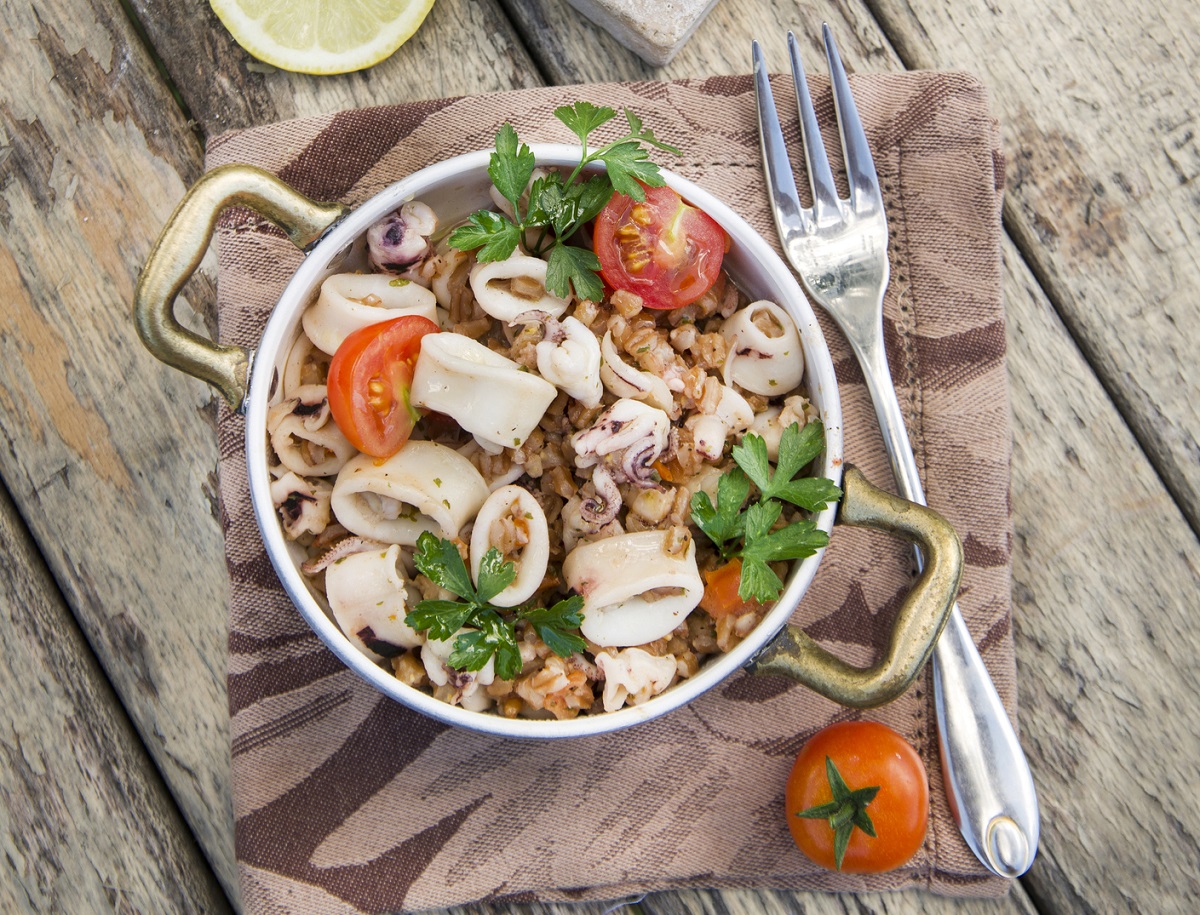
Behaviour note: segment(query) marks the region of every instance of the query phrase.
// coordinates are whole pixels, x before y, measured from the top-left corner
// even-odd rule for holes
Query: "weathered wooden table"
[[[750,38],[768,38],[782,67],[782,33],[792,27],[815,50],[821,20],[830,21],[854,69],[969,68],[990,86],[1009,158],[1004,251],[1014,432],[1015,618],[1023,742],[1031,758],[1043,810],[1042,850],[1035,866],[1003,901],[959,902],[917,895],[843,897],[741,892],[655,894],[634,907],[649,913],[752,911],[1192,911],[1200,894],[1200,681],[1200,373],[1196,357],[1200,328],[1200,7],[1190,0],[1105,0],[1083,21],[1072,0],[966,3],[943,0],[723,0],[670,67],[651,70],[559,0],[440,0],[420,32],[390,60],[367,72],[334,78],[305,78],[260,66],[233,43],[203,0],[2,0],[0,26],[0,507],[2,636],[0,640],[0,911],[224,911],[236,905],[225,688],[225,576],[215,498],[214,394],[150,358],[134,336],[129,307],[137,272],[162,222],[201,170],[203,139],[227,129],[356,106],[558,83],[748,73]],[[191,324],[213,330],[213,271],[209,265],[187,290]]]

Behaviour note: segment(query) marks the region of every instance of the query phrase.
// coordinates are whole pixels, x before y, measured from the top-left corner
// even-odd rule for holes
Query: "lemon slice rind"
[[[255,17],[246,12],[243,0],[210,0],[211,7],[238,44],[255,58],[283,70],[314,75],[331,75],[356,71],[375,65],[389,57],[414,34],[429,12],[435,0],[397,0],[395,15],[386,21],[362,21],[360,25],[377,27],[374,35],[364,42],[342,49],[331,50],[326,46],[344,44],[345,35],[321,35],[318,22],[303,23],[295,20],[303,8],[319,13],[321,5],[331,0],[311,0],[307,3],[290,4],[293,14],[289,23],[294,32],[312,36],[305,42],[292,42],[306,46],[289,46],[272,33],[271,22],[274,4],[252,1],[249,5],[267,9],[263,16]],[[336,17],[315,17],[328,28]],[[379,6],[377,2],[363,5]]]

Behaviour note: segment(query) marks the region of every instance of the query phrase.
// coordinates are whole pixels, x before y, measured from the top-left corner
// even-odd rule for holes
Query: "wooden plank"
[[[486,92],[540,85],[541,80],[506,15],[490,0],[438,0],[420,29],[391,58],[366,71],[319,78],[281,71],[255,60],[237,45],[205,0],[131,0],[130,4],[189,111],[205,135],[273,121],[352,108]]]
[[[127,911],[227,912],[227,901],[61,596],[6,492],[0,489],[0,539],[5,545],[6,559],[0,566],[0,607],[6,635],[0,642],[0,764],[0,911],[15,913]]]
[[[1117,911],[1150,899],[1156,912],[1192,912],[1200,892],[1200,807],[1186,800],[1200,792],[1200,709],[1192,698],[1200,691],[1195,614],[1200,586],[1200,542],[1079,353],[1014,245],[1005,246],[1009,330],[1011,395],[1014,417],[1013,508],[1015,517],[1014,616],[1023,743],[1032,760],[1042,811],[1042,851],[1023,884],[1041,911]]]
[[[1123,322],[1124,334],[1097,333],[1081,355],[1072,338],[1079,324],[1063,327],[1016,248],[1006,248],[1006,293],[1010,315],[1010,372],[1013,382],[1016,630],[1024,741],[1034,767],[1044,813],[1041,856],[1023,885],[1042,910],[1114,910],[1134,899],[1152,898],[1165,910],[1184,910],[1200,890],[1195,877],[1200,864],[1195,838],[1200,824],[1193,804],[1168,812],[1169,797],[1191,797],[1200,787],[1194,736],[1200,729],[1197,712],[1180,697],[1195,695],[1197,635],[1191,625],[1200,564],[1195,536],[1109,399],[1113,363],[1155,371],[1176,377],[1177,391],[1156,390],[1155,408],[1178,419],[1177,403],[1195,388],[1178,348],[1197,336],[1197,322],[1174,292],[1169,316],[1180,323],[1169,347],[1155,328],[1141,330],[1110,311],[1094,275],[1073,280],[1094,311],[1090,323]],[[897,69],[902,65],[861,4],[806,4],[798,8],[767,2],[754,6],[720,4],[671,66],[651,72],[610,45],[614,69],[622,78],[698,76],[749,70],[741,55],[752,37],[766,38],[783,68],[782,33],[792,27],[813,47],[822,19],[832,23],[847,63],[861,69]],[[1040,59],[1065,68],[1093,65],[1085,42],[1077,53],[1049,49],[1057,31],[1026,9],[1033,21],[1009,41],[965,31],[935,38],[947,54],[918,63],[1013,66],[986,77],[1000,101],[1034,111],[1043,99],[1029,90],[1031,77],[1017,75],[1012,53],[987,55],[988,47],[1021,47],[1029,73],[1041,73]],[[509,11],[536,44],[532,51],[554,81],[606,78],[604,57],[587,50],[589,24],[572,21],[563,4],[510,0]],[[1193,256],[1174,245],[1197,210],[1189,215],[1146,219],[1147,229],[1116,238],[1104,257],[1115,263],[1142,256],[1143,241],[1155,230],[1172,234],[1166,276],[1176,277]],[[1101,112],[1094,122],[1095,135],[1077,140],[1081,149],[1112,143],[1145,170],[1147,133],[1136,138],[1142,152],[1133,157],[1117,119]],[[914,47],[934,16],[1011,21],[1019,16],[981,7],[968,12],[931,1],[921,23],[910,23]],[[1019,169],[1015,195],[1042,195],[1059,186],[1058,169]],[[1179,45],[1197,32],[1177,30],[1163,58],[1180,67]],[[1150,1],[1121,12],[1122,20],[1159,7]],[[1150,183],[1174,201],[1186,193],[1180,187]],[[1121,72],[1142,72],[1138,54],[1130,53]],[[1149,761],[1135,759],[1128,747],[1154,748]],[[1149,823],[1136,812],[1140,802],[1156,810]],[[1137,292],[1127,306],[1135,309],[1150,296]],[[1060,190],[1055,218],[1069,211]],[[1048,253],[1059,259],[1066,245],[1049,244]],[[1182,162],[1188,145],[1181,141],[1172,155]],[[1173,81],[1195,87],[1182,71]],[[1102,387],[1088,361],[1100,365]],[[1143,72],[1163,73],[1160,61]],[[1125,787],[1133,799],[1113,797]]]
[[[1084,16],[1071,0],[1048,0],[1003,4],[946,4],[938,0],[880,0],[872,5],[907,64],[917,67],[958,67],[974,70],[989,84],[1010,159],[1006,223],[1079,344],[1196,531],[1200,531],[1200,401],[1192,395],[1200,386],[1200,364],[1194,356],[1200,327],[1200,163],[1200,87],[1195,76],[1200,63],[1200,5],[1167,0],[1092,3]]]
[[[954,899],[916,892],[860,894],[772,893],[747,890],[729,890],[718,893],[687,890],[646,896],[640,907],[649,915],[788,915],[799,912],[809,915],[861,915],[868,912],[883,915],[917,912],[929,915],[1036,915],[1037,910],[1017,884],[1009,896],[1002,899]]]
[[[151,242],[149,235],[200,171],[200,146],[117,6],[48,0],[35,5],[5,2],[5,47],[0,59],[0,147],[0,284],[5,298],[0,317],[0,472],[74,613],[227,891],[237,887],[232,858],[224,665],[223,574],[211,471],[216,459],[206,392],[159,369],[133,335],[129,311],[136,271]]]

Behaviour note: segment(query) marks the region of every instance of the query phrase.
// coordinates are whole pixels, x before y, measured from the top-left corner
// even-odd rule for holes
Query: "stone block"
[[[623,45],[652,65],[661,66],[669,62],[688,39],[703,19],[716,4],[717,0],[567,0],[572,7],[612,34]]]

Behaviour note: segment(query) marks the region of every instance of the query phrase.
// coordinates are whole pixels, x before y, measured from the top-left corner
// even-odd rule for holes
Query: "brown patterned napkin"
[[[799,745],[823,724],[859,716],[783,679],[740,675],[681,710],[618,734],[540,743],[493,738],[435,723],[376,693],[349,671],[312,634],[277,583],[253,521],[244,473],[244,419],[224,410],[219,421],[221,488],[231,589],[229,690],[237,854],[245,909],[254,913],[419,910],[479,900],[597,900],[678,887],[761,887],[842,891],[921,888],[948,895],[998,896],[1008,883],[985,872],[956,831],[943,793],[928,673],[899,700],[866,715],[896,728],[919,748],[929,772],[933,807],[927,842],[908,866],[881,876],[838,875],[818,869],[795,849],[784,821],[783,785]],[[967,566],[960,600],[965,616],[1011,714],[1015,714],[1015,676],[1010,625],[1009,431],[999,245],[1003,162],[982,86],[963,74],[928,72],[851,78],[884,190],[891,233],[892,280],[885,305],[889,358],[931,505],[950,517],[965,542]],[[709,189],[775,242],[761,173],[753,92],[748,77],[692,81],[548,88],[340,113],[226,134],[210,142],[207,165],[250,162],[271,169],[312,198],[357,204],[413,170],[450,155],[491,146],[497,125],[510,119],[524,141],[573,141],[551,110],[576,99],[632,109],[684,155],[661,163]],[[871,661],[913,571],[908,549],[883,535],[840,527],[794,621],[854,664]],[[252,346],[300,256],[274,227],[243,211],[229,211],[219,224],[221,340]],[[848,458],[885,488],[894,484],[858,367],[836,328],[821,315],[841,384]],[[823,128],[835,123],[827,82],[812,80]],[[784,113],[790,147],[800,149],[795,118]],[[776,95],[789,100],[792,87],[781,77]]]

